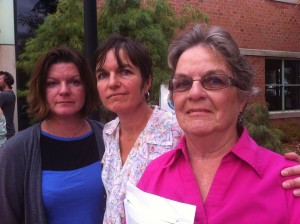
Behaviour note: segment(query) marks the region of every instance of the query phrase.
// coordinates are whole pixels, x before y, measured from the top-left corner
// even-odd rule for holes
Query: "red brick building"
[[[250,102],[268,103],[271,116],[274,120],[278,121],[287,119],[292,122],[296,122],[300,124],[300,6],[298,0],[253,0],[249,1],[239,0],[170,0],[172,7],[177,11],[181,9],[184,4],[189,4],[202,9],[202,11],[208,15],[210,25],[217,25],[225,28],[230,32],[240,47],[242,54],[247,56],[255,68],[257,74],[255,80],[256,84],[261,90],[258,96],[252,98]]]

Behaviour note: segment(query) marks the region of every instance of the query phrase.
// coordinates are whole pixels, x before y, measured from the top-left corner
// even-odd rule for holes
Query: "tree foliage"
[[[254,103],[255,104],[248,105],[245,111],[244,116],[246,122],[246,126],[252,138],[260,145],[271,150],[281,154],[283,152],[282,149],[282,144],[281,140],[283,136],[283,132],[279,129],[271,127],[271,123],[269,118],[269,114],[268,107],[265,105]]]
[[[17,66],[23,70],[28,74],[30,74],[35,62],[36,62],[39,57],[53,47],[64,44],[68,45],[83,51],[84,30],[83,25],[83,8],[82,1],[78,0],[61,0],[58,4],[56,12],[47,16],[42,24],[37,28],[35,36],[27,41],[25,45],[24,53],[21,54],[18,61]]]

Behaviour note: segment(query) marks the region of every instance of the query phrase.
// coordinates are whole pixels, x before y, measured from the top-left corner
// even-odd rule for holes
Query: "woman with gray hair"
[[[256,144],[242,123],[242,115],[250,95],[256,91],[253,85],[254,70],[245,57],[241,55],[237,45],[229,33],[220,27],[204,27],[196,25],[170,45],[168,62],[174,72],[170,80],[169,87],[178,122],[184,133],[176,148],[153,161],[146,169],[137,186],[144,191],[173,200],[196,206],[194,223],[298,223],[300,218],[300,199],[293,196],[292,190],[282,190],[281,183],[286,179],[278,174],[282,169],[296,164],[275,153]]]

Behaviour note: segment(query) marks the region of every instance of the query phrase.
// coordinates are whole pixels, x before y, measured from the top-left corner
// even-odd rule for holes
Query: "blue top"
[[[51,135],[42,131],[41,142],[42,154],[42,194],[47,220],[49,224],[79,224],[83,223],[88,224],[95,224],[102,223],[103,217],[103,205],[102,197],[104,189],[101,178],[102,167],[100,162],[94,134],[91,132],[83,136],[74,138],[62,138]]]

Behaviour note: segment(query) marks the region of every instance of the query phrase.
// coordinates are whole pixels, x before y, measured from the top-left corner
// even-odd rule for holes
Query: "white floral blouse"
[[[103,223],[112,224],[119,224],[123,223],[125,216],[123,201],[124,201],[126,190],[126,184],[128,180],[132,183],[136,185],[148,164],[154,159],[166,152],[174,148],[182,135],[182,131],[177,122],[175,115],[170,112],[165,111],[156,106],[152,106],[154,109],[152,114],[145,128],[141,133],[130,152],[125,163],[122,167],[119,145],[119,120],[118,118],[106,124],[103,131],[105,147],[105,151],[102,162],[103,163],[102,178],[107,195],[106,209]]]

